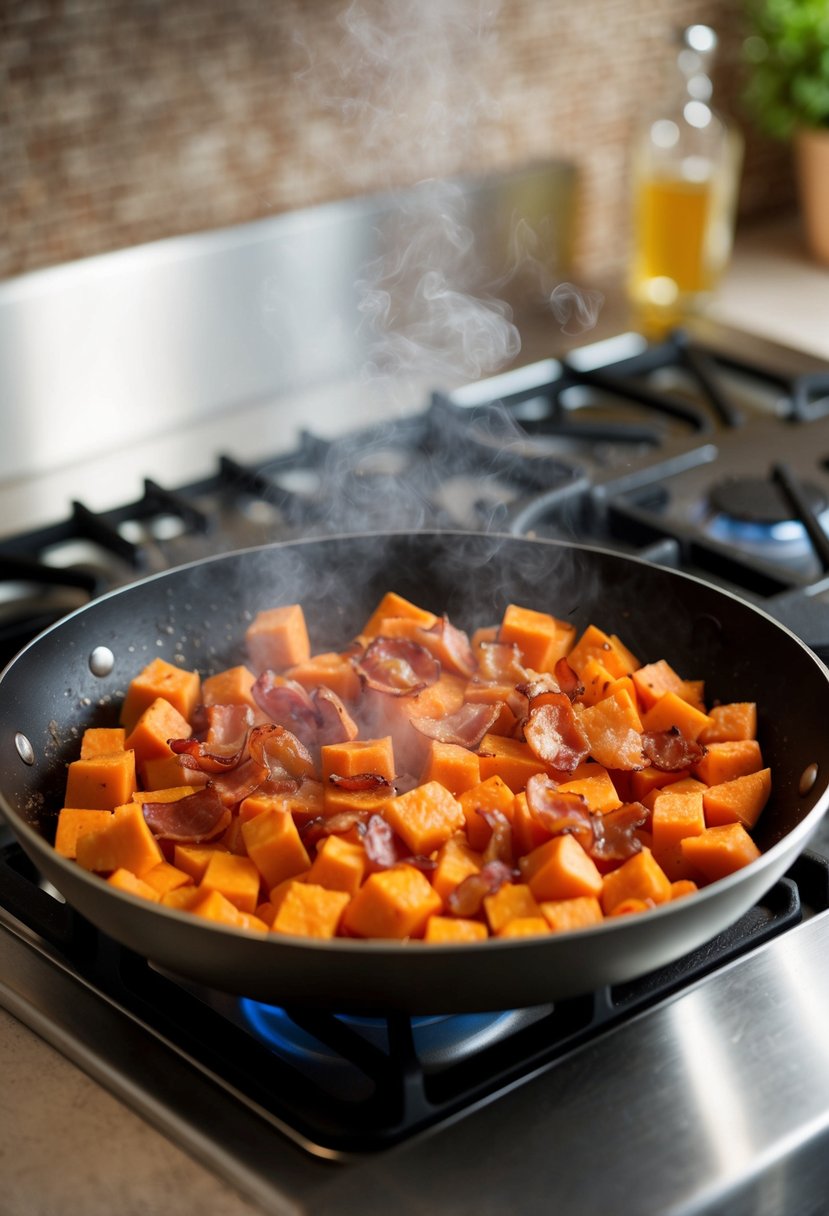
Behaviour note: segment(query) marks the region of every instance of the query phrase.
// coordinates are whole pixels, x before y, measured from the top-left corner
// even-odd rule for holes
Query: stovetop
[[[46,889],[13,843],[0,839],[0,1002],[268,1211],[512,1211],[547,1212],[550,1198],[583,1211],[586,1182],[592,1204],[623,1209],[644,1162],[659,1163],[637,1194],[637,1213],[815,1211],[828,1123],[829,1063],[822,1035],[829,992],[820,959],[829,944],[829,847],[819,833],[814,847],[741,923],[680,965],[622,988],[541,1009],[510,1011],[477,1019],[354,1019],[277,1010],[186,987],[96,933]],[[65,516],[0,540],[0,648],[8,658],[38,629],[99,594],[154,571],[265,541],[356,531],[447,527],[547,536],[611,547],[701,575],[760,604],[829,658],[829,369],[774,348],[734,343],[702,326],[650,343],[635,332],[592,343],[471,385],[434,393],[417,411],[373,418],[322,435],[310,416],[295,442],[240,458],[232,425],[211,472],[169,480],[147,476],[140,497],[101,509],[75,499]],[[662,1078],[642,1104],[642,1076]],[[496,1171],[509,1161],[509,1187]]]

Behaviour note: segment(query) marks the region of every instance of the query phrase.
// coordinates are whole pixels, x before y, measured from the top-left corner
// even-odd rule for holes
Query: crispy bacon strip
[[[625,804],[606,813],[593,816],[594,840],[590,852],[594,860],[613,861],[624,861],[642,849],[642,842],[635,834],[647,821],[649,812],[641,802]]]
[[[362,792],[375,791],[383,789],[391,789],[391,782],[379,773],[368,772],[360,774],[342,775],[333,773],[328,776],[329,783],[347,792]]]
[[[196,843],[212,839],[227,826],[230,820],[230,812],[214,789],[207,787],[174,801],[164,802],[145,801],[142,806],[145,821],[156,838],[183,843]]]
[[[497,861],[511,867],[514,862],[514,856],[512,826],[506,816],[499,810],[488,811],[478,807],[477,812],[484,820],[491,829],[491,835],[484,852],[484,859],[486,863]]]
[[[593,818],[585,801],[580,794],[572,792],[560,792],[555,781],[542,773],[531,775],[527,783],[525,791],[528,808],[533,819],[553,835],[569,832],[578,834],[589,833],[589,839],[593,839]]]
[[[479,872],[467,876],[447,897],[447,909],[454,915],[465,918],[474,916],[480,912],[485,897],[495,894],[505,883],[512,881],[515,873],[510,866],[498,860],[493,860],[486,863]]]
[[[430,629],[421,629],[418,634],[423,640],[423,644],[440,662],[443,669],[470,679],[477,671],[477,662],[467,634],[452,624],[445,614]]]
[[[534,699],[530,700],[528,718],[524,725],[524,737],[534,754],[546,764],[563,772],[572,772],[590,753],[590,744],[574,713],[572,703],[565,693],[558,692],[554,694],[545,694],[541,704],[534,704]]]
[[[372,640],[362,655],[352,661],[357,672],[364,684],[377,691],[396,696],[412,695],[436,682],[440,675],[441,667],[439,662],[422,646],[406,638],[389,638],[381,636]]]
[[[248,743],[251,758],[267,769],[269,777],[277,780],[285,776],[297,781],[315,776],[315,768],[311,755],[301,739],[288,729],[278,724],[266,724],[255,727],[251,732]]]
[[[254,792],[270,778],[271,774],[268,765],[253,758],[249,757],[227,773],[212,775],[208,786],[215,791],[225,806],[233,806]],[[291,782],[291,788],[298,788],[299,781]]]
[[[316,740],[320,746],[350,741],[356,738],[359,732],[359,728],[339,696],[326,686],[320,686],[311,693],[311,699],[318,721]]]
[[[701,759],[705,754],[707,749],[701,744],[684,736],[676,726],[664,731],[643,732],[642,737],[642,745],[644,753],[654,766],[662,771],[674,772],[690,767]]]
[[[310,695],[304,687],[295,680],[280,676],[271,670],[265,670],[252,685],[251,693],[256,703],[270,721],[286,728],[308,745],[314,745],[319,724],[318,712]]]
[[[427,737],[445,743],[451,743],[473,750],[477,748],[483,738],[498,719],[500,712],[500,703],[492,704],[466,702],[456,712],[442,718],[412,717],[411,724],[416,730]]]
[[[180,756],[183,767],[208,773],[220,773],[235,768],[243,759],[248,732],[254,719],[250,707],[239,705],[214,705],[203,707],[200,721],[206,735],[204,739],[193,737],[186,739],[170,739],[168,744],[173,752]]]

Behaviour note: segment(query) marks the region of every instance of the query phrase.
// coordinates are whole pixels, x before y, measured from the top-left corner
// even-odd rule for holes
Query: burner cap
[[[711,488],[709,496],[712,507],[717,511],[733,519],[749,523],[772,525],[791,520],[794,514],[786,498],[776,483],[770,479],[742,477],[724,480]],[[827,508],[827,499],[821,490],[812,483],[801,482],[801,489],[809,505],[816,514]]]

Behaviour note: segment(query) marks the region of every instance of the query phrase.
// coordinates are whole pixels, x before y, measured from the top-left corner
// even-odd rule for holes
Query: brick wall
[[[723,109],[737,108],[742,27],[739,0],[431,0],[35,0],[8,0],[0,6],[0,277],[157,238],[230,224],[348,195],[409,184],[425,177],[502,169],[544,157],[572,157],[581,168],[582,194],[578,250],[581,274],[610,275],[624,262],[627,209],[626,155],[633,120],[659,96],[670,39],[677,28],[698,20],[714,24],[722,38],[719,74]],[[740,211],[745,216],[791,203],[793,189],[788,150],[763,142],[750,131]]]

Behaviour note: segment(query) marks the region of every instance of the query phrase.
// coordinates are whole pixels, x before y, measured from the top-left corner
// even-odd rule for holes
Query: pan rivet
[[[100,677],[105,677],[111,673],[115,664],[115,658],[113,653],[108,647],[102,646],[98,646],[91,653],[89,659],[89,668],[93,675]]]
[[[818,767],[817,763],[811,763],[804,769],[799,782],[799,794],[802,796],[806,795],[813,787],[817,779],[818,773]]]
[[[28,765],[33,765],[35,760],[34,752],[31,744],[29,740],[24,734],[17,732],[14,738],[15,747],[21,760]]]

